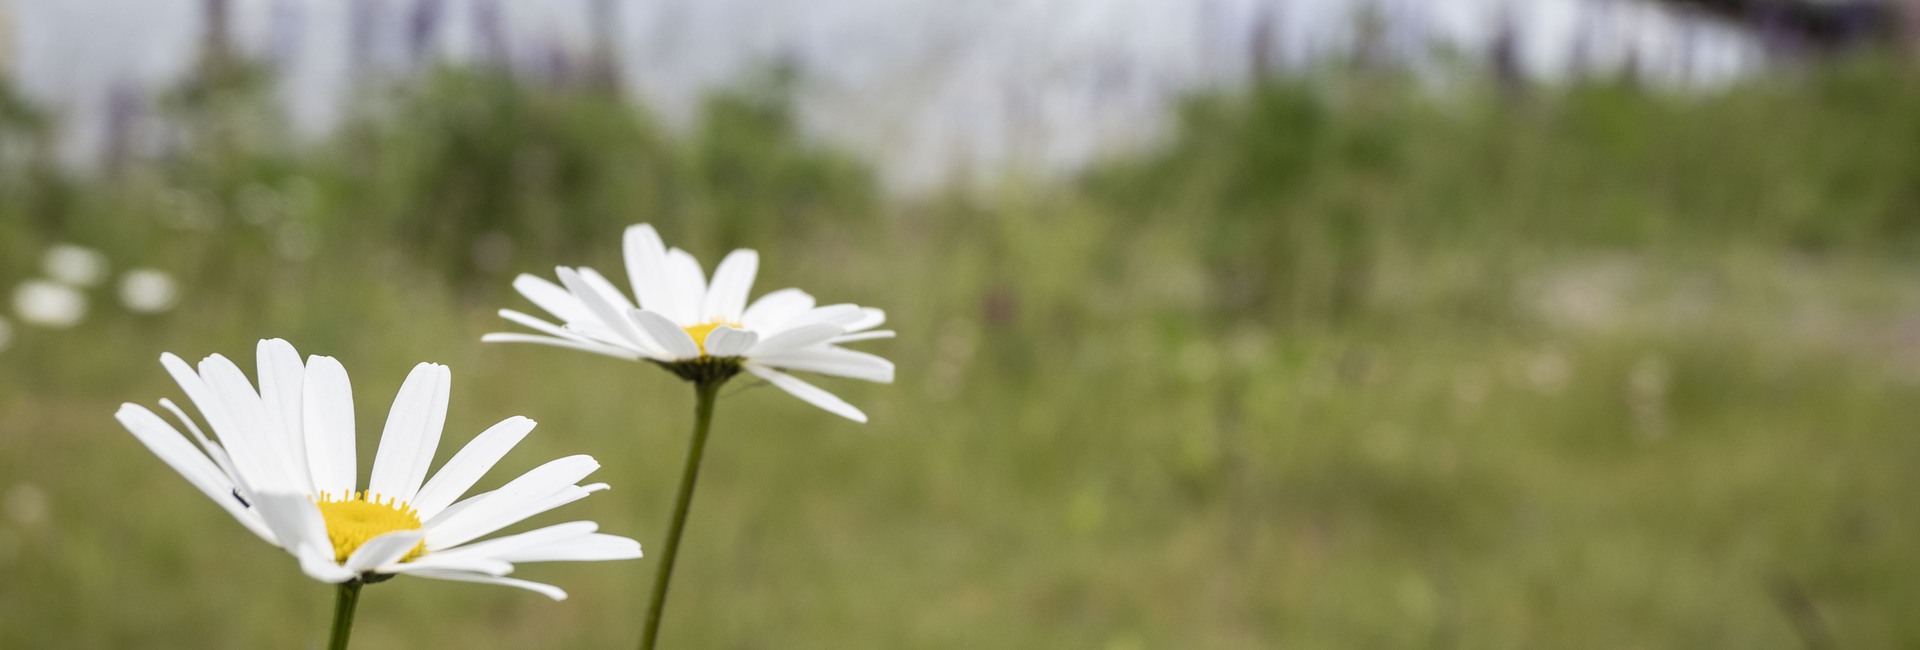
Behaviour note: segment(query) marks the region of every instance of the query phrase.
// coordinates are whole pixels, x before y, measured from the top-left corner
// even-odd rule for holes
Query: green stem
[[[338,585],[335,611],[330,642],[328,646],[330,650],[343,650],[347,648],[359,596],[363,583],[357,580]]]
[[[655,647],[672,573],[698,475],[719,388],[725,379],[696,382],[697,397],[695,422],[685,467],[678,490],[676,503],[661,564],[655,575],[647,617],[640,646],[641,650],[651,650]]]

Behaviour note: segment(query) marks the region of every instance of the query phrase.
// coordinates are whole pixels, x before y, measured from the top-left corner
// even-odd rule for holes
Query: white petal
[[[559,561],[603,561],[635,559],[643,556],[640,542],[624,537],[597,533],[496,555],[495,557],[506,562],[517,563]]]
[[[422,570],[409,573],[419,577],[445,580],[492,584],[515,587],[534,591],[557,601],[563,600],[567,597],[564,591],[554,586],[517,579],[456,571],[438,570]]]
[[[548,280],[528,274],[522,274],[513,281],[514,288],[538,306],[564,322],[572,322],[591,319],[592,314],[581,301],[566,289]]]
[[[623,346],[618,343],[620,339],[610,331],[604,332],[611,337],[605,340],[591,336],[577,328],[572,330],[560,327],[535,317],[509,309],[502,309],[497,313],[502,317],[551,336],[591,346],[613,347],[631,355],[630,345]],[[597,322],[582,323],[591,332]]]
[[[376,572],[384,574],[400,574],[424,571],[454,571],[471,572],[497,576],[502,576],[512,572],[514,567],[511,563],[490,557],[475,556],[471,557],[451,557],[438,553],[430,553],[411,561],[390,563],[377,568]]]
[[[642,344],[636,345],[632,340],[631,336],[618,333],[612,328],[597,320],[568,323],[562,329],[574,337],[581,337],[604,345],[633,350],[645,356],[660,356],[659,346],[642,336]],[[640,332],[639,327],[635,325],[633,331]]]
[[[443,521],[428,524],[428,549],[437,553],[458,551],[460,545],[518,523],[529,518],[566,505],[608,488],[603,482],[583,486],[575,485],[563,485],[541,497],[527,499],[526,495],[510,496],[501,493],[504,489],[488,493],[485,499],[471,499],[473,506],[462,509],[463,501],[449,508],[449,512],[460,509],[457,516],[442,516]]]
[[[171,426],[147,409],[135,404],[123,404],[115,416],[138,440],[191,484],[253,532],[270,542],[278,543],[258,516],[240,502],[236,496],[236,486],[229,477]]]
[[[747,329],[755,331],[766,331],[783,324],[786,320],[812,309],[815,305],[815,298],[799,289],[789,288],[772,292],[761,297],[745,310],[740,321]]]
[[[612,282],[596,270],[589,267],[576,267],[574,270],[579,276],[598,295],[623,312],[631,309],[638,308],[636,304],[629,300],[626,294],[618,289]]]
[[[862,318],[846,326],[846,330],[850,332],[857,332],[870,329],[885,323],[886,316],[884,311],[876,308],[862,307]]]
[[[640,349],[648,349],[653,346],[653,341],[643,335],[640,329],[626,316],[627,310],[610,301],[591,286],[574,270],[562,267],[557,270],[562,281],[593,313],[601,324],[620,337]],[[620,302],[625,302],[623,297]]]
[[[829,343],[838,344],[880,339],[891,339],[896,337],[896,332],[889,330],[872,330],[874,331],[859,332],[836,337]]]
[[[201,412],[218,436],[233,426],[224,409],[195,369],[179,357],[171,353],[165,353],[160,357],[163,366]]]
[[[809,346],[822,344],[844,333],[844,329],[838,325],[822,323],[815,323],[785,330],[763,339],[749,351],[749,355],[756,358],[790,352]]]
[[[320,581],[331,584],[345,583],[358,575],[336,563],[330,558],[317,553],[309,552],[295,555],[301,568],[308,576]]]
[[[564,329],[532,316],[511,310],[503,309],[498,312],[502,317],[552,336],[578,344],[574,346],[562,346],[623,358],[634,359],[650,355],[650,347],[637,346],[604,326],[597,320],[573,323]],[[489,340],[483,336],[483,342]]]
[[[577,455],[551,461],[524,474],[498,489],[484,495],[456,513],[429,524],[428,549],[436,551],[453,547],[517,522],[545,510],[535,508],[557,496],[581,489],[573,485],[599,468],[599,463],[589,456]]]
[[[578,341],[537,335],[513,333],[490,333],[482,336],[482,342],[503,343],[529,343],[564,348],[628,360],[638,360],[647,357],[640,352],[598,343],[586,343]]]
[[[432,528],[441,524],[445,521],[454,519],[462,511],[482,501],[495,491],[489,491],[473,495],[458,501],[442,510],[439,514],[429,517],[423,517],[422,520],[426,528]]]
[[[672,296],[673,310],[661,312],[677,322],[696,322],[700,316],[698,312],[707,294],[707,282],[703,271],[697,259],[687,252],[677,248],[672,248],[667,251],[666,269],[669,292]]]
[[[336,499],[354,491],[357,485],[357,444],[355,428],[355,415],[349,378],[343,366],[331,357],[311,356],[306,365],[303,390],[303,417],[306,455],[315,493],[324,493]]]
[[[608,487],[603,482],[584,486],[564,485],[537,498],[528,498],[524,495],[508,496],[497,490],[484,499],[477,499],[473,506],[464,508],[458,515],[443,517],[444,521],[428,524],[428,549],[437,553],[457,551],[459,546],[535,516],[571,503]],[[463,501],[448,510],[453,511],[467,502]]]
[[[430,465],[444,426],[450,388],[450,371],[444,366],[424,362],[414,368],[396,396],[384,429],[367,489],[381,497],[410,502],[414,499]]]
[[[176,355],[166,353],[161,356],[162,365],[176,381],[200,411],[218,436],[220,431],[232,430],[234,426],[224,407],[194,369]],[[224,447],[207,440],[185,415],[172,406],[171,402],[163,399],[161,404],[171,408],[201,440],[203,448],[236,484],[242,493],[251,493],[252,488],[238,469],[238,463]]]
[[[757,253],[750,249],[739,249],[730,253],[717,267],[701,308],[703,322],[739,322],[742,317],[747,298],[757,274],[758,260]]]
[[[709,333],[704,343],[704,348],[709,355],[719,357],[732,357],[744,355],[759,341],[758,334],[737,330],[729,326],[723,326],[717,327]]]
[[[286,455],[289,481],[303,492],[311,494],[315,491],[311,479],[305,441],[302,404],[305,369],[298,352],[291,344],[282,339],[261,340],[257,345],[256,360],[260,387],[259,392],[264,412],[280,439],[278,445]]]
[[[410,502],[422,520],[430,519],[455,501],[469,489],[509,451],[521,441],[537,425],[534,421],[524,417],[515,416],[498,423],[477,436],[443,465]]]
[[[774,334],[787,330],[806,326],[812,324],[829,324],[838,326],[843,329],[866,318],[866,314],[860,307],[850,304],[838,304],[814,308],[767,329],[766,334]]]
[[[886,359],[864,352],[822,345],[776,355],[753,356],[754,363],[779,368],[805,371],[852,378],[881,383],[893,383],[895,373],[894,364]]]
[[[501,309],[496,313],[503,318],[516,323],[559,338],[583,342],[592,342],[592,340],[577,333],[566,330],[561,327],[525,313],[510,309]]]
[[[830,412],[864,424],[868,419],[863,412],[828,392],[790,375],[750,362],[744,367],[750,372],[803,400]]]
[[[381,534],[366,541],[350,555],[344,564],[346,569],[355,573],[362,573],[386,565],[397,562],[423,540],[424,532],[420,530],[401,530]]]
[[[216,423],[216,430],[224,446],[231,455],[242,478],[253,489],[265,492],[306,492],[308,487],[292,477],[287,454],[282,448],[284,440],[277,433],[277,425],[268,419],[257,393],[240,369],[224,357],[216,354],[203,359],[200,365],[200,375],[228,417],[228,429],[221,429]]]
[[[279,541],[279,545],[297,558],[303,570],[311,577],[324,582],[337,583],[352,579],[356,574],[334,562],[331,543],[328,539],[323,518],[317,506],[304,495],[285,493],[261,493],[256,496],[254,506]]]
[[[670,312],[677,311],[669,284],[671,278],[667,269],[667,254],[663,243],[657,232],[648,223],[628,227],[624,234],[624,254],[630,281],[640,308]]]
[[[532,509],[532,513],[536,514],[557,508],[589,495],[609,489],[609,483],[593,483],[564,488],[547,498],[536,503],[536,507]]]
[[[551,526],[440,551],[427,557],[444,558],[475,557],[494,557],[563,540],[589,535],[598,531],[598,524],[590,521],[576,521]]]
[[[327,536],[324,519],[316,505],[306,496],[288,493],[263,492],[256,495],[252,507],[258,512],[273,534],[277,545],[295,554],[304,546],[318,547],[323,545],[332,548]]]
[[[661,314],[644,310],[636,310],[631,313],[632,321],[645,330],[648,336],[662,347],[670,359],[693,359],[700,357],[700,350],[686,330],[671,321]]]
[[[242,493],[250,492],[239,477],[224,449],[208,438],[182,410],[169,399],[161,398],[158,402],[161,406],[172,413],[193,436],[205,453],[236,487]]]

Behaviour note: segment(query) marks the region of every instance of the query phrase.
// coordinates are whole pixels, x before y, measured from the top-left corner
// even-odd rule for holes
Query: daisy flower
[[[137,268],[126,272],[119,286],[119,293],[122,303],[131,311],[150,314],[163,312],[170,309],[177,303],[179,296],[178,283],[168,274],[163,271],[147,268]]]
[[[258,390],[235,364],[217,353],[192,366],[170,352],[160,359],[216,435],[212,439],[170,399],[158,401],[191,434],[190,438],[146,407],[124,403],[115,417],[142,443],[254,534],[292,554],[308,577],[352,588],[402,575],[520,587],[560,600],[566,593],[553,586],[505,577],[521,562],[618,560],[641,557],[640,544],[628,538],[597,533],[593,521],[570,522],[479,542],[475,540],[608,487],[604,483],[577,484],[600,465],[583,454],[551,461],[492,491],[460,498],[500,459],[535,427],[533,420],[513,416],[479,434],[428,479],[428,470],[440,439],[448,405],[450,374],[446,366],[424,363],[415,367],[401,388],[390,411],[368,482],[358,483],[353,402],[346,370],[332,357],[310,356],[304,364],[292,345],[278,338],[258,343]]]
[[[67,329],[79,324],[85,317],[87,310],[87,297],[79,290],[59,283],[43,280],[29,280],[17,286],[13,295],[15,311],[21,320],[26,323],[52,329]]]
[[[882,310],[850,304],[817,305],[814,297],[798,289],[775,290],[748,304],[758,265],[757,252],[737,249],[723,259],[708,280],[699,261],[683,250],[666,248],[654,228],[643,223],[626,229],[624,240],[625,263],[633,292],[631,300],[605,277],[590,268],[557,268],[559,284],[531,275],[519,275],[513,287],[559,321],[560,325],[510,309],[499,315],[540,333],[488,333],[482,341],[546,344],[624,359],[652,361],[695,383],[720,382],[744,370],[816,406],[856,421],[866,422],[866,414],[836,396],[783,371],[803,371],[890,384],[895,376],[893,363],[874,355],[842,347],[844,343],[893,337],[895,332],[874,329],[886,321]]]
[[[44,257],[43,268],[47,275],[57,281],[75,287],[92,287],[99,284],[107,277],[108,265],[107,258],[99,252],[89,248],[72,244],[58,244],[49,248]]]
[[[882,310],[850,304],[819,306],[811,295],[797,289],[782,289],[748,302],[758,265],[758,254],[749,249],[734,250],[719,263],[709,281],[700,263],[689,252],[667,248],[650,224],[628,227],[623,244],[632,299],[591,268],[557,268],[559,284],[531,275],[520,275],[513,284],[520,293],[560,321],[559,325],[513,310],[500,310],[500,316],[539,332],[486,334],[482,341],[536,343],[660,365],[693,384],[697,392],[693,430],[660,565],[655,572],[640,648],[652,650],[657,642],[670,582],[721,385],[745,370],[817,407],[862,423],[866,414],[834,395],[784,372],[792,369],[891,384],[894,364],[878,356],[842,347],[844,343],[893,337],[892,331],[874,330],[886,320]]]

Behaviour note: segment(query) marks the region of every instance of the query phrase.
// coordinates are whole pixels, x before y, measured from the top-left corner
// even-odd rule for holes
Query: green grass
[[[481,488],[562,454],[593,453],[614,488],[535,522],[589,518],[658,552],[691,417],[692,390],[655,368],[550,349],[478,344],[500,306],[525,307],[506,287],[512,274],[577,263],[617,270],[619,227],[648,220],[711,263],[731,245],[762,250],[760,292],[786,286],[887,309],[901,339],[862,344],[899,364],[893,386],[820,380],[873,416],[856,426],[762,386],[722,400],[662,640],[681,648],[1689,648],[1902,647],[1920,643],[1919,559],[1920,411],[1920,268],[1912,260],[1920,185],[1920,91],[1903,72],[1862,62],[1700,97],[1658,96],[1606,85],[1537,94],[1522,104],[1416,95],[1386,81],[1288,82],[1198,100],[1164,148],[1104,165],[1071,183],[905,201],[883,201],[860,166],[798,139],[778,102],[746,95],[717,99],[694,134],[668,137],[632,113],[574,93],[521,92],[458,74],[310,151],[243,139],[99,179],[64,179],[29,165],[0,184],[0,280],[26,279],[46,243],[72,240],[179,273],[190,287],[182,307],[158,318],[122,314],[98,291],[95,316],[74,331],[23,330],[0,362],[0,628],[20,647],[316,647],[332,595],[201,498],[111,420],[117,403],[179,396],[155,358],[225,353],[248,365],[254,339],[275,335],[343,361],[354,377],[365,472],[387,404],[413,362],[447,362],[456,376],[442,460],[489,423],[520,413],[542,423]],[[564,604],[513,590],[400,578],[365,590],[355,647],[629,647],[638,635],[653,558],[619,564],[523,566],[518,575],[568,588]],[[197,107],[198,125],[244,124],[229,106]]]

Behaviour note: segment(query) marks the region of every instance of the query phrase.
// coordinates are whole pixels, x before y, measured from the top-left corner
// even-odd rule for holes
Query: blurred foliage
[[[365,452],[407,367],[420,359],[450,363],[457,377],[443,458],[484,425],[520,413],[543,424],[482,489],[556,454],[592,452],[615,489],[566,510],[658,548],[691,404],[685,387],[655,369],[548,349],[477,344],[499,307],[526,307],[507,287],[512,274],[588,264],[619,278],[619,228],[645,220],[710,263],[734,245],[762,250],[760,293],[786,286],[887,309],[902,339],[863,345],[899,363],[899,385],[824,382],[874,416],[859,427],[747,384],[722,406],[666,630],[667,643],[687,647],[1353,648],[1900,647],[1920,644],[1916,572],[1919,355],[1920,85],[1900,66],[1868,57],[1684,95],[1603,79],[1515,96],[1465,87],[1442,93],[1360,75],[1277,80],[1192,98],[1162,147],[1103,163],[1069,183],[883,201],[868,168],[801,134],[779,82],[714,97],[689,129],[673,130],[604,96],[476,71],[443,70],[404,92],[373,93],[349,126],[321,142],[294,143],[248,102],[179,108],[182,137],[159,159],[79,175],[27,154],[0,178],[0,281],[29,278],[45,245],[69,240],[181,275],[188,301],[167,317],[101,313],[73,331],[21,330],[0,363],[0,629],[25,647],[287,647],[318,642],[329,594],[208,505],[110,421],[115,404],[178,395],[153,359],[162,351],[247,357],[254,338],[284,335],[307,352],[339,356],[353,374]],[[367,590],[356,647],[619,647],[636,634],[649,560],[610,566],[524,568],[573,592],[561,605],[509,590],[398,580]],[[7,128],[8,151],[46,149],[39,130]]]
[[[645,113],[598,93],[569,87],[531,87],[501,72],[443,68],[404,90],[372,94],[353,121],[324,143],[301,143],[291,138],[250,76],[217,91],[194,87],[162,104],[175,116],[176,135],[159,164],[107,163],[122,172],[113,183],[76,188],[65,174],[25,193],[49,195],[21,211],[40,214],[49,227],[40,238],[119,239],[104,234],[148,227],[156,235],[211,243],[193,258],[211,273],[226,273],[280,259],[304,259],[350,252],[395,251],[390,242],[409,241],[405,265],[459,283],[496,277],[522,264],[521,250],[573,254],[602,245],[620,225],[645,219],[682,233],[687,243],[720,246],[791,234],[808,222],[858,223],[877,214],[877,192],[870,172],[845,155],[803,140],[788,112],[785,95],[742,91],[712,96],[691,138],[668,138]]]
[[[1406,85],[1382,86],[1360,80],[1276,79],[1242,93],[1200,96],[1185,105],[1177,135],[1161,151],[1094,170],[1082,187],[1105,209],[1133,223],[1190,229],[1231,305],[1262,313],[1278,310],[1317,320],[1347,312],[1368,290],[1366,275],[1384,249],[1404,248],[1573,245],[1648,250],[1722,243],[1808,252],[1859,251],[1893,254],[1920,252],[1920,209],[1914,187],[1920,175],[1920,95],[1905,67],[1870,58],[1808,73],[1761,79],[1723,92],[1675,96],[1646,91],[1625,80],[1596,80],[1524,100],[1492,93],[1457,96]]]

